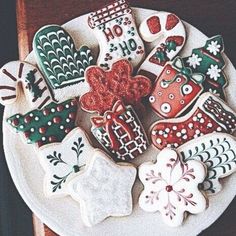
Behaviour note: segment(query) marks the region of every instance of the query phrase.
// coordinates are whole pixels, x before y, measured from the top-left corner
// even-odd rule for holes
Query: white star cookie
[[[185,212],[196,214],[205,210],[206,206],[206,199],[198,189],[198,184],[202,183],[206,175],[204,165],[197,161],[191,160],[184,163],[182,161],[174,150],[166,148],[161,151],[157,157],[157,161],[155,164],[147,163],[142,164],[139,169],[139,177],[144,186],[144,190],[139,197],[139,204],[142,209],[149,212],[154,212],[159,211],[161,214],[164,222],[170,226],[175,227],[181,225],[185,217]]]
[[[81,215],[85,225],[92,226],[102,221],[109,216],[126,216],[131,214],[132,210],[132,196],[131,192],[136,176],[136,168],[131,165],[120,165],[116,164],[101,151],[97,151],[87,165],[85,171],[79,175],[70,182],[70,193],[73,198],[80,203]]]
[[[68,184],[72,178],[79,174],[81,169],[85,166],[86,160],[92,157],[96,149],[91,146],[85,132],[79,128],[75,128],[65,137],[61,143],[54,143],[42,146],[39,150],[40,157],[39,159],[42,166],[46,173],[44,183],[44,192],[47,197],[58,197],[68,195]]]

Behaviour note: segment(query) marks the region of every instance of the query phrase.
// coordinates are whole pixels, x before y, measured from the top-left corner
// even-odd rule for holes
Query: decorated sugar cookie
[[[147,76],[154,81],[160,74],[164,67],[167,62],[172,60],[180,51],[185,44],[186,34],[184,26],[180,19],[175,15],[171,13],[165,12],[159,12],[146,18],[141,24],[139,29],[142,38],[147,42],[152,42],[156,40],[156,45],[141,65],[139,69],[139,73]]]
[[[121,100],[126,104],[139,105],[142,98],[148,95],[151,91],[151,83],[149,79],[143,76],[138,75],[133,77],[132,74],[132,67],[130,63],[126,60],[123,59],[118,61],[113,64],[111,70],[105,71],[98,66],[92,66],[86,70],[85,77],[91,88],[91,91],[83,95],[80,99],[81,107],[85,110],[89,112],[96,112],[103,115],[105,111],[111,110],[116,101]]]
[[[88,23],[90,27],[93,31],[99,43],[100,51],[97,63],[100,66],[105,69],[110,69],[112,65],[117,59],[124,58],[130,61],[135,68],[141,61],[144,57],[145,51],[143,43],[138,33],[131,9],[128,4],[126,0],[115,0],[114,2],[96,11],[91,13],[88,18]]]
[[[75,99],[71,99],[59,104],[53,103],[53,102],[46,106],[41,110],[36,109],[26,113],[25,115],[20,114],[16,114],[7,119],[7,121],[13,129],[14,128],[18,132],[22,132],[27,143],[36,143],[39,147],[51,143],[58,142],[62,141],[65,136],[75,127],[75,123],[77,111],[77,102]]]
[[[48,89],[45,81],[43,77],[39,71],[36,67],[28,63],[21,61],[13,61],[6,64],[1,68],[0,73],[0,103],[4,105],[12,104],[12,103],[16,102],[19,95],[19,88],[20,90],[19,84],[23,85],[22,86],[25,97],[29,104],[30,108],[36,108],[40,109],[52,101],[50,93]]]
[[[136,176],[136,168],[131,165],[118,165],[116,164],[102,152],[97,151],[92,157],[83,172],[72,180],[69,184],[70,186],[70,194],[80,205],[81,216],[83,221],[86,226],[92,226],[102,221],[108,217],[113,216],[118,217],[130,215],[132,211],[132,197],[131,192]]]
[[[202,84],[204,80],[204,75],[197,73],[192,73],[191,69],[187,67],[184,67],[182,59],[178,56],[173,62],[166,64],[158,79],[155,81],[154,88],[149,98],[149,101],[153,109],[160,117],[169,118],[176,117],[188,108],[198,97],[203,90]]]
[[[113,107],[112,111],[108,111],[102,116],[91,117],[92,126],[91,130],[93,134],[96,138],[104,147],[108,151],[112,154],[115,160],[121,160],[128,161],[133,159],[144,152],[148,146],[148,140],[146,136],[145,131],[132,107],[130,106],[125,107],[121,101],[117,101]]]
[[[39,149],[39,160],[42,166],[46,173],[45,178],[44,191],[47,197],[68,195],[68,184],[72,178],[79,174],[84,167],[87,159],[90,159],[95,151],[95,150],[90,144],[85,132],[79,128],[75,128],[65,136],[61,143],[56,143],[45,145]]]
[[[70,98],[76,97],[81,95],[90,89],[87,83],[84,78],[85,69],[93,63],[93,58],[90,50],[87,46],[83,46],[77,51],[74,44],[73,40],[69,34],[60,26],[56,25],[50,25],[42,27],[35,35],[33,42],[33,47],[37,62],[45,77],[50,87],[53,92],[54,96],[57,101],[61,102]]]
[[[218,193],[222,188],[220,181],[220,179],[228,176],[236,171],[236,142],[235,137],[228,134],[223,133],[211,133],[213,134],[208,134],[190,141],[179,147],[178,150],[184,161],[193,160],[197,160],[202,162],[206,165],[207,169],[207,175],[201,187],[208,195]]]
[[[225,63],[222,55],[224,50],[224,45],[222,36],[218,35],[207,40],[205,46],[200,48],[194,49],[193,48],[191,56],[185,58],[184,60],[187,66],[191,67],[192,71],[199,73],[203,73],[206,77],[206,78],[203,84],[204,90],[206,92],[208,91],[218,95],[223,99],[225,99],[224,89],[227,85],[227,81],[226,77],[223,72],[224,66],[225,68]]]
[[[203,135],[217,131],[217,132],[232,133],[236,130],[236,113],[218,97],[208,92],[201,95],[192,109],[189,113],[182,117],[157,121],[151,127],[150,132],[152,143],[156,148],[161,149],[172,146],[177,147],[192,139],[196,138]]]
[[[186,217],[186,213],[197,214],[202,212],[206,209],[207,203],[206,199],[198,189],[198,185],[204,181],[206,173],[204,165],[200,162],[193,160],[189,160],[185,164],[175,151],[165,147],[158,155],[156,164],[148,163],[142,164],[139,168],[139,177],[144,186],[144,189],[139,198],[139,205],[144,211],[151,212],[160,212],[163,220],[165,223],[172,227],[180,226]]]

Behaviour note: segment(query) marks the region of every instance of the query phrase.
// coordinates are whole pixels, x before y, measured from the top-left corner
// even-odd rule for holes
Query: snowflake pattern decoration
[[[142,164],[139,168],[139,177],[144,186],[144,190],[139,197],[139,205],[144,211],[151,212],[159,211],[161,214],[164,222],[170,226],[175,227],[181,225],[185,217],[185,212],[196,214],[203,212],[206,208],[207,204],[206,200],[202,193],[198,189],[198,184],[203,183],[206,173],[204,165],[200,162],[192,160],[185,163],[183,163],[179,156],[173,149],[165,148],[158,154],[156,164],[148,163]]]
[[[211,76],[210,77],[210,79],[212,79],[216,81],[218,81],[216,80],[220,77],[221,69],[218,68],[218,65],[211,65],[209,69],[208,67],[207,75]]]
[[[220,51],[220,46],[221,48],[220,43],[219,45],[217,41],[211,41],[211,44],[210,42],[207,48],[207,50],[211,53],[216,56],[218,52],[219,54]]]
[[[202,61],[202,58],[201,58],[196,54],[193,53],[188,59],[187,62],[189,65],[189,66],[194,68],[195,70],[197,66],[200,66],[200,62]]]

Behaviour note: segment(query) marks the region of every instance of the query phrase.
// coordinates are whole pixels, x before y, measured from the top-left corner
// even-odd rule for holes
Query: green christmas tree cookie
[[[28,144],[29,143],[36,143],[39,147],[47,144],[57,142],[61,142],[66,135],[75,127],[75,123],[77,110],[77,103],[76,99],[71,99],[59,104],[53,102],[46,106],[41,110],[36,109],[29,112],[23,115],[21,114],[16,114],[7,119],[7,121],[14,129],[15,127],[16,132],[23,132]]]
[[[35,55],[37,62],[54,94],[55,99],[60,102],[64,101],[70,98],[76,97],[81,95],[88,91],[89,87],[87,83],[84,78],[84,73],[86,68],[94,63],[94,59],[89,48],[87,46],[83,46],[77,51],[75,47],[73,40],[69,34],[60,26],[56,25],[50,25],[42,27],[35,35],[33,42],[33,47]]]
[[[193,48],[191,56],[184,58],[186,65],[190,67],[195,72],[205,74],[206,78],[203,84],[204,88],[204,92],[211,92],[218,95],[223,99],[225,99],[224,89],[227,85],[226,77],[223,72],[225,65],[224,60],[222,56],[224,49],[224,45],[222,36],[218,35],[207,40],[205,46],[200,48],[194,49]]]

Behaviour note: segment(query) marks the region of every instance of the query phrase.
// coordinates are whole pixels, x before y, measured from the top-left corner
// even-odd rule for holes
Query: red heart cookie
[[[111,70],[105,71],[98,66],[92,66],[88,68],[85,74],[86,79],[89,84],[92,90],[84,95],[80,98],[81,108],[89,112],[97,112],[102,115],[106,110],[111,110],[116,101],[121,100],[126,104],[137,105],[141,102],[141,98],[146,96],[150,93],[151,89],[151,84],[150,80],[146,77],[139,75],[132,77],[132,67],[130,63],[126,60],[121,59],[113,64]]]

